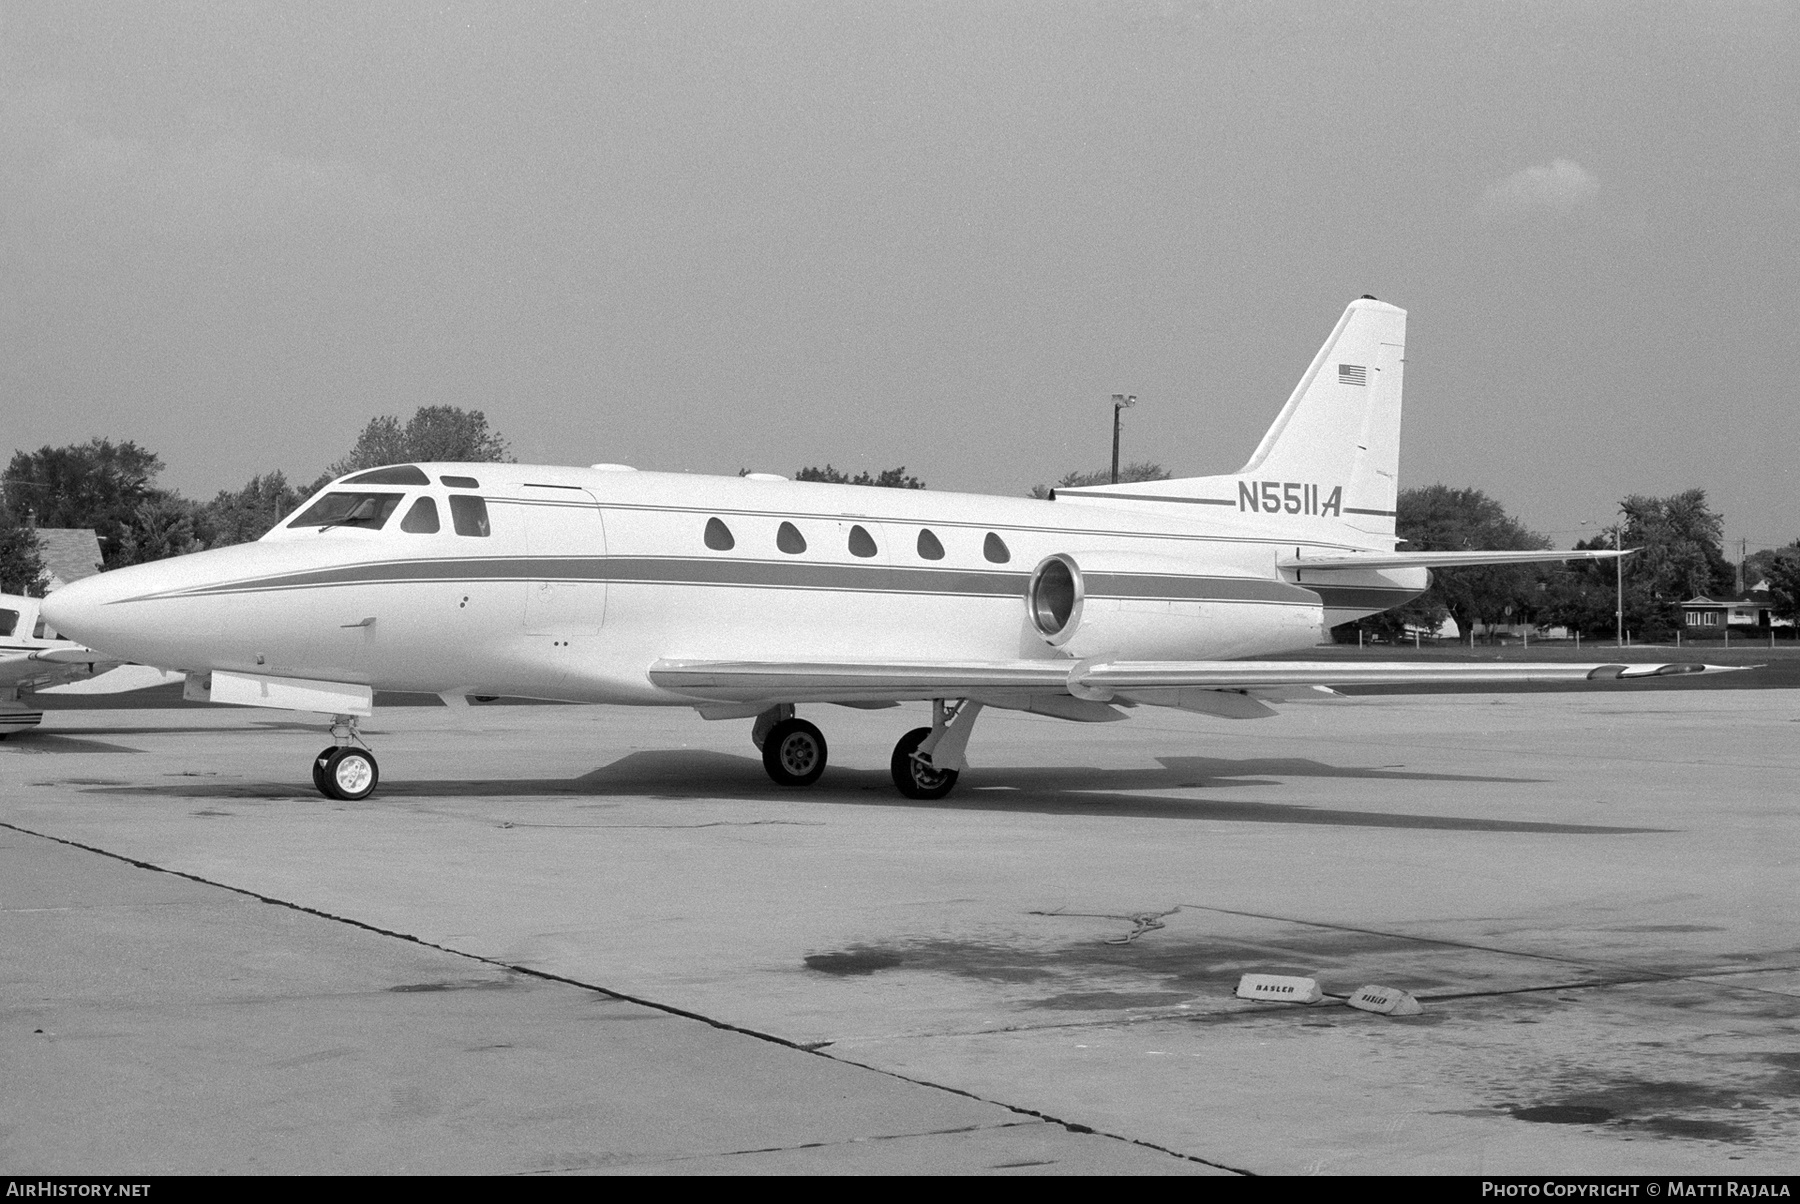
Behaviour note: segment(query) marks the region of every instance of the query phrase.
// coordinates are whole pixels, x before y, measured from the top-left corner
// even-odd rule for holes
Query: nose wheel
[[[379,781],[379,767],[372,753],[362,748],[333,746],[322,751],[313,761],[313,780],[322,795],[333,800],[352,802],[364,800],[373,793]]]
[[[314,785],[321,795],[335,801],[357,802],[367,798],[373,793],[379,781],[379,767],[371,751],[348,742],[359,738],[355,717],[339,716],[334,722],[332,733],[340,742],[325,748],[313,758],[311,770]]]

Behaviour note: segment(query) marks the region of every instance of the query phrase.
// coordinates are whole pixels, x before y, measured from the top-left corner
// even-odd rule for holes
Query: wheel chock
[[[1262,1001],[1274,1001],[1309,1004],[1318,1002],[1324,995],[1314,978],[1256,974],[1246,974],[1241,977],[1235,993],[1238,998]]]
[[[1422,1007],[1415,997],[1404,991],[1395,988],[1377,985],[1365,985],[1352,994],[1346,1001],[1350,1007],[1379,1014],[1398,1016],[1416,1015],[1422,1013]]]

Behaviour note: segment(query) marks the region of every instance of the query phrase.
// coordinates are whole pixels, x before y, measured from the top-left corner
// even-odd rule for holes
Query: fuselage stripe
[[[1027,572],[676,557],[500,557],[376,562],[272,575],[124,599],[120,602],[377,584],[523,581],[758,588],[954,596],[1023,597],[1029,576]],[[1200,575],[1093,573],[1086,577],[1087,595],[1094,598],[1271,603],[1318,607],[1318,590],[1274,580]]]

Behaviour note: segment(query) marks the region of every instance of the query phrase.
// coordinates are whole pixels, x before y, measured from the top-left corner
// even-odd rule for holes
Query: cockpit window
[[[423,471],[414,465],[401,465],[384,467],[365,472],[346,478],[343,484],[394,485],[426,485],[430,483],[429,479]]]
[[[401,522],[401,530],[410,533],[436,533],[441,529],[437,505],[434,499],[428,495],[417,498]]]
[[[441,476],[440,480],[444,485],[455,488],[467,488],[472,489],[479,488],[479,483],[476,478],[464,476]]]
[[[334,492],[324,496],[287,524],[289,528],[348,526],[374,530],[382,527],[405,495],[401,493]]]
[[[12,636],[15,631],[21,612],[7,609],[0,609],[0,636]]]
[[[486,504],[482,497],[473,495],[453,495],[448,499],[454,528],[457,535],[487,537],[491,532]]]

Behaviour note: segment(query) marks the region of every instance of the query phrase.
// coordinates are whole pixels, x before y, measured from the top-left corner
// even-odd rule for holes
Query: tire
[[[378,785],[379,771],[375,758],[366,750],[350,746],[333,750],[322,770],[326,783],[335,798],[351,802],[360,801],[370,796]]]
[[[825,738],[814,724],[795,718],[789,718],[774,725],[765,738],[762,749],[764,766],[771,779],[780,786],[794,788],[808,787],[817,781],[826,767],[828,753]]]
[[[329,787],[325,773],[325,768],[330,758],[337,750],[337,746],[333,745],[325,748],[313,758],[312,769],[312,779],[315,789],[327,799],[337,800],[338,796]]]
[[[896,744],[890,763],[891,772],[895,785],[905,797],[921,800],[934,800],[944,798],[954,789],[959,775],[955,770],[928,770],[913,758],[913,754],[931,732],[931,728],[918,728],[909,732]]]

